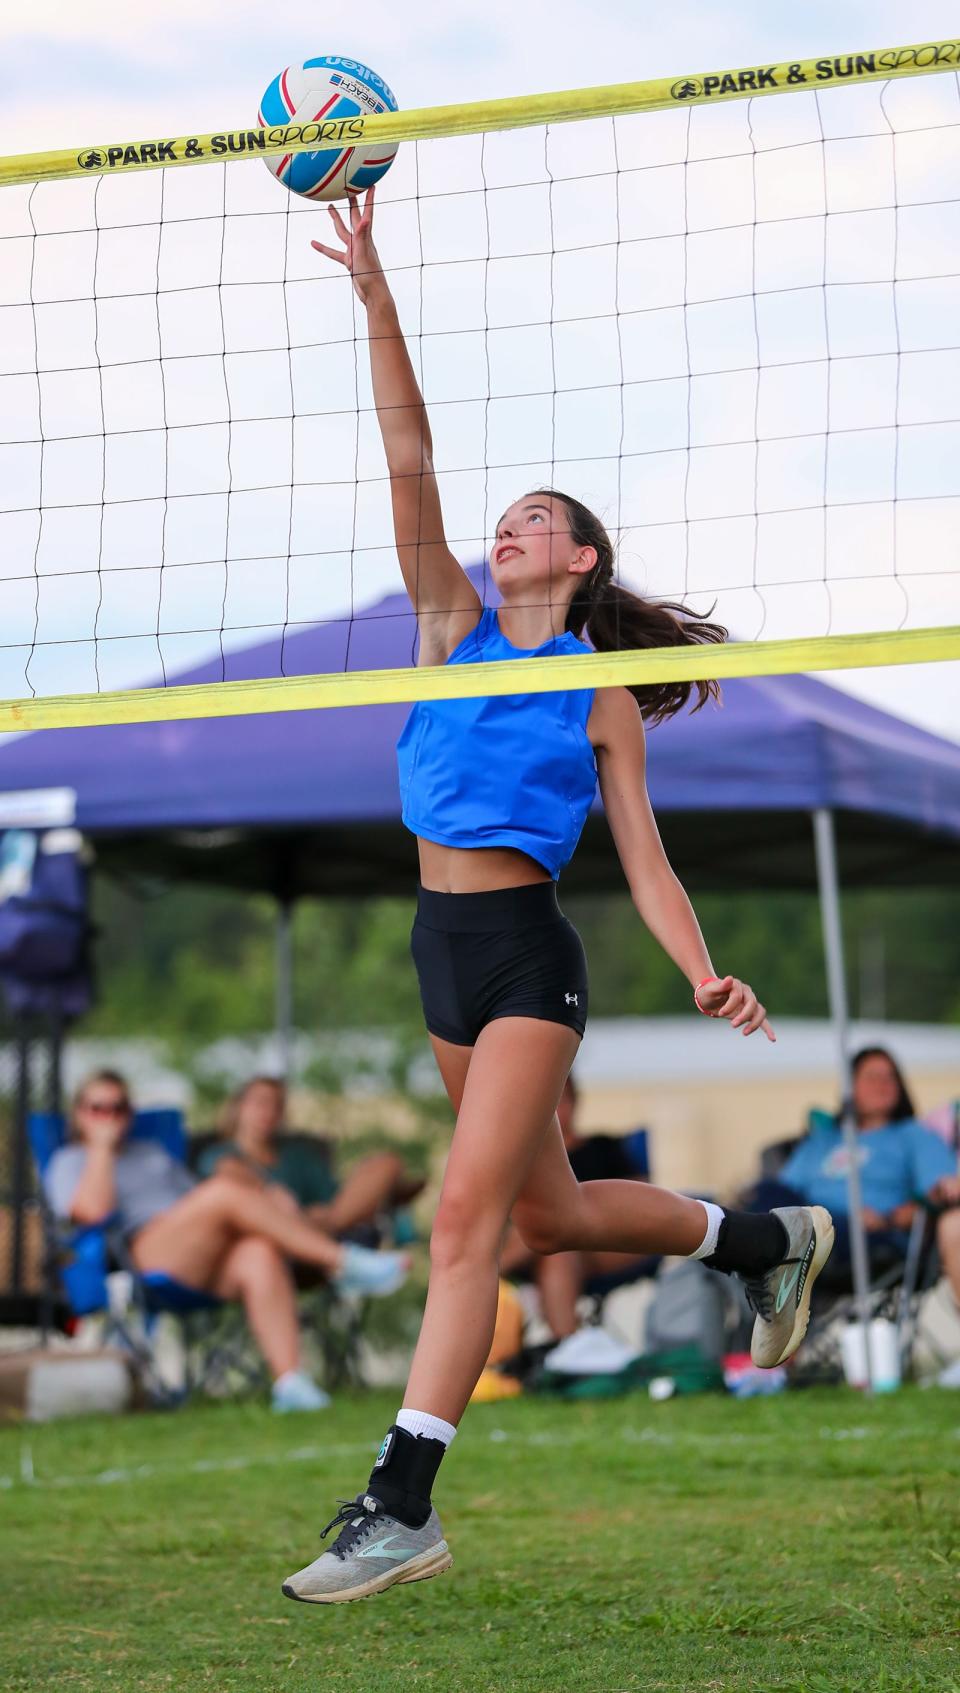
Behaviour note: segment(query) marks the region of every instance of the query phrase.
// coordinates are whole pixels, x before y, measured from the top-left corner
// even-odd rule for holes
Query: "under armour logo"
[[[564,997],[566,1005],[578,1005],[578,997],[577,993],[565,993]]]

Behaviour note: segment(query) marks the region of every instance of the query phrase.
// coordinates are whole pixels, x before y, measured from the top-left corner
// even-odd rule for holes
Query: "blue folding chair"
[[[132,1355],[150,1402],[168,1408],[183,1402],[194,1391],[211,1387],[234,1371],[250,1384],[262,1381],[262,1367],[251,1363],[248,1348],[240,1349],[218,1333],[217,1317],[227,1308],[221,1300],[159,1271],[140,1271],[133,1263],[114,1214],[95,1225],[75,1225],[54,1217],[45,1196],[42,1179],[53,1156],[67,1142],[67,1121],[58,1113],[32,1113],[28,1120],[28,1138],[40,1179],[48,1262],[74,1318],[102,1314],[106,1321],[106,1341],[113,1340]],[[188,1141],[181,1113],[173,1108],[137,1111],[128,1133],[131,1139],[157,1141],[176,1161],[187,1163]],[[158,1366],[155,1349],[157,1318],[162,1314],[172,1315],[181,1324],[185,1363],[184,1384],[176,1388],[165,1382]],[[109,1276],[116,1269],[129,1275],[132,1295],[129,1309],[118,1309],[110,1299]]]

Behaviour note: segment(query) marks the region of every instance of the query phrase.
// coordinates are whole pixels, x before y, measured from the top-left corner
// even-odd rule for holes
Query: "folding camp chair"
[[[46,1272],[54,1291],[61,1290],[72,1317],[102,1316],[105,1325],[104,1340],[118,1345],[132,1356],[149,1400],[156,1405],[170,1409],[198,1391],[222,1390],[235,1384],[258,1385],[264,1380],[263,1364],[253,1361],[249,1347],[240,1344],[233,1309],[224,1302],[159,1271],[140,1272],[133,1263],[114,1215],[95,1225],[73,1225],[53,1216],[43,1189],[43,1176],[51,1159],[66,1140],[66,1120],[56,1113],[33,1113],[28,1120],[28,1138],[39,1175],[46,1244]],[[181,1115],[177,1110],[138,1111],[129,1130],[130,1138],[156,1141],[176,1160],[186,1163],[187,1138]],[[184,1365],[182,1382],[173,1386],[166,1378],[157,1352],[159,1317],[172,1317],[180,1328]]]
[[[902,1371],[906,1376],[920,1297],[936,1278],[935,1214],[923,1195],[914,1195],[917,1208],[902,1252],[889,1243],[888,1256],[877,1263],[873,1249],[867,1310],[870,1319],[882,1317],[895,1324]],[[859,1319],[860,1314],[853,1290],[851,1266],[838,1265],[834,1256],[827,1263],[813,1290],[809,1328],[794,1366],[794,1378],[811,1384],[841,1379],[839,1332],[842,1325]],[[760,1182],[750,1190],[751,1210],[785,1202],[770,1195],[759,1197],[767,1181],[779,1182],[782,1169],[802,1138],[797,1137],[766,1147],[761,1154]],[[810,1112],[811,1122],[826,1113]]]
[[[872,1275],[868,1298],[869,1319],[884,1317],[895,1325],[902,1376],[907,1377],[921,1296],[935,1283],[938,1271],[934,1209],[921,1199],[910,1228],[904,1255]],[[817,1283],[812,1300],[810,1325],[795,1366],[796,1377],[809,1383],[840,1379],[839,1329],[843,1324],[859,1320],[860,1313],[849,1274],[843,1286]]]
[[[319,1271],[300,1264],[292,1266],[298,1293],[298,1308],[302,1337],[329,1390],[364,1387],[363,1354],[369,1299],[361,1295],[343,1295]],[[408,1207],[402,1206],[389,1209],[370,1223],[357,1225],[343,1237],[369,1248],[411,1246],[417,1239],[416,1225]],[[283,1130],[282,1142],[301,1144],[326,1161],[332,1170],[335,1163],[336,1144],[331,1138],[300,1131]],[[210,1131],[191,1137],[188,1150],[191,1169],[205,1170],[204,1155],[222,1139],[218,1132]]]

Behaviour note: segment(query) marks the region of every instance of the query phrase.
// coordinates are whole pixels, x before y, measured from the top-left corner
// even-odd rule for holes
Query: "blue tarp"
[[[71,786],[77,793],[77,825],[100,841],[101,855],[135,866],[289,892],[407,886],[413,859],[399,821],[394,746],[408,708],[401,705],[35,733],[0,747],[0,791]],[[649,733],[650,794],[677,868],[710,873],[709,881],[810,885],[813,879],[806,814],[828,806],[840,815],[841,866],[848,877],[897,881],[945,880],[957,876],[956,840],[960,837],[960,748],[810,677],[737,680],[724,685],[722,706],[679,717]],[[411,661],[415,629],[405,596],[396,594],[347,621],[318,626],[240,652],[168,680],[173,683],[403,666]],[[607,832],[589,824],[573,881],[605,885],[611,869]]]

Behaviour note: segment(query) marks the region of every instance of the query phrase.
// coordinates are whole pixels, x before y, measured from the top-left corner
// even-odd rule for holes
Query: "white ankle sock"
[[[724,1210],[719,1206],[711,1202],[699,1201],[706,1214],[706,1232],[703,1240],[698,1248],[688,1256],[693,1259],[698,1260],[708,1257],[717,1249],[719,1229],[724,1217]]]
[[[445,1447],[451,1443],[457,1431],[456,1426],[433,1415],[408,1408],[402,1408],[397,1414],[395,1420],[396,1426],[403,1429],[413,1435],[441,1441]]]

